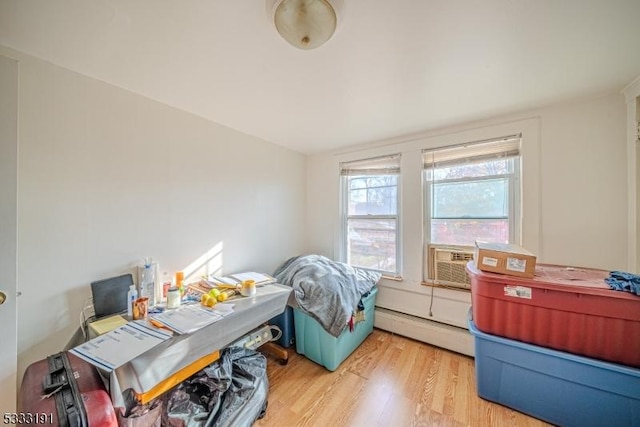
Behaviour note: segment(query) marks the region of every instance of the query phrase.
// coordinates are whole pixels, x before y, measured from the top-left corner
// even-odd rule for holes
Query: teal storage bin
[[[478,394],[481,398],[495,402],[557,425],[568,427],[631,427],[640,426],[640,369],[589,358],[520,342],[484,333],[478,330],[473,321],[469,320],[468,327],[475,340],[475,368]],[[628,339],[637,339],[629,335]]]
[[[337,338],[331,335],[314,319],[298,309],[294,309],[294,322],[296,346],[296,352],[334,372],[338,367],[364,340],[373,331],[375,302],[378,288],[373,288],[368,296],[363,299],[365,310],[365,321],[356,323],[353,333],[347,327]]]

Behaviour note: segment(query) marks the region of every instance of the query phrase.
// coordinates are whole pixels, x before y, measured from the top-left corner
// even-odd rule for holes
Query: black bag
[[[221,427],[252,426],[257,419],[264,417],[266,410],[268,393],[267,362],[265,356],[253,350],[239,347],[231,347],[223,350],[220,359],[165,394],[164,399],[165,403],[162,418],[162,425],[174,427]]]

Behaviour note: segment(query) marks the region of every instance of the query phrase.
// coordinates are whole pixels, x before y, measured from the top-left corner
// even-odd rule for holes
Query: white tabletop
[[[123,391],[131,388],[137,393],[145,393],[167,378],[201,358],[225,347],[284,311],[292,288],[274,283],[258,287],[256,297],[241,297],[230,300],[234,305],[233,313],[216,322],[190,334],[177,335],[153,348],[113,371],[110,376],[110,392],[114,407],[124,406]]]

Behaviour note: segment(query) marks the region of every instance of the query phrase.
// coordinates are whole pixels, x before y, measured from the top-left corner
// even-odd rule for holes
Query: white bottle
[[[127,295],[127,314],[130,318],[132,315],[132,305],[138,297],[138,293],[135,287],[135,285],[131,285]]]

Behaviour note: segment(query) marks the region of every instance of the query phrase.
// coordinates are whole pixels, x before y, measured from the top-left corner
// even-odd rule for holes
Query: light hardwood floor
[[[291,348],[288,364],[282,367],[274,357],[268,357],[268,374],[270,385],[267,414],[255,426],[453,426],[547,426],[548,424],[497,404],[483,400],[477,396],[473,358],[468,357],[380,330],[375,329],[362,345],[333,372],[297,354]]]

